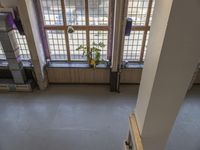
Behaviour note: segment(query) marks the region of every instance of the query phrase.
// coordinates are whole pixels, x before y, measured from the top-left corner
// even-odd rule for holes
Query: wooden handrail
[[[143,147],[143,146],[139,130],[135,115],[133,113],[131,116],[130,114],[129,121],[129,129],[130,139],[129,137],[126,143],[130,144],[131,143],[132,143],[131,147],[129,144],[129,148],[127,148],[127,144],[125,144],[125,150],[132,150],[133,147],[133,150],[144,150]]]

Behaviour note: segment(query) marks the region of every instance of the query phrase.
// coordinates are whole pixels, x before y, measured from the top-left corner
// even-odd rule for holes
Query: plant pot
[[[96,65],[100,64],[98,63],[100,62],[93,59],[90,59],[89,64],[90,67],[96,68]]]

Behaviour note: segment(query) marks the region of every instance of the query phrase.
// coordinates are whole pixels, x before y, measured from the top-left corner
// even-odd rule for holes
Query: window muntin
[[[97,39],[95,39],[96,33],[95,31],[102,32],[102,36],[98,38],[98,42],[102,42],[106,45],[102,52],[102,58],[107,60],[108,56],[108,36],[112,35],[108,33],[110,28],[108,24],[109,18],[109,0],[41,0],[41,4],[44,22],[44,28],[47,35],[47,39],[49,47],[50,60],[56,60],[79,61],[86,61],[87,59],[86,57],[82,57],[82,52],[76,50],[77,47],[83,44],[87,46],[89,52],[92,41]],[[52,40],[46,31],[50,32],[52,30],[54,33],[56,30],[63,31],[63,41],[65,41],[64,45],[61,49],[57,48],[59,46],[52,46],[58,44],[52,41]],[[75,29],[74,33],[68,33],[68,27],[71,26]],[[94,11],[94,7],[98,9]],[[54,11],[58,9],[60,11]],[[98,1],[97,3],[94,1]]]
[[[127,17],[129,17],[133,19],[132,29],[131,34],[129,37],[125,37],[124,45],[124,49],[123,60],[125,61],[136,62],[140,62],[144,61],[146,53],[146,49],[148,42],[149,33],[150,27],[152,20],[153,11],[155,3],[155,0],[129,0],[128,4]]]

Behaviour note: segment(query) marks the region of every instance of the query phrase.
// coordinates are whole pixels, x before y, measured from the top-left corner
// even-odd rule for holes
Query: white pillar
[[[46,73],[44,66],[46,65],[46,62],[43,48],[41,39],[40,34],[36,13],[34,8],[34,4],[32,0],[19,0],[18,3],[18,5],[20,16],[23,26],[26,36],[26,37],[30,52],[32,61],[34,68],[35,73],[39,87],[42,90],[46,88],[48,84],[48,81]]]
[[[144,147],[144,150],[163,150],[168,138],[175,120],[185,96],[197,64],[198,64],[200,56],[200,21],[199,17],[200,11],[200,2],[197,0],[156,0],[152,26],[151,28],[150,39],[143,71],[135,113],[141,136]]]
[[[125,10],[127,6],[128,1],[126,0],[116,0],[115,3],[114,20],[113,37],[113,42],[112,59],[111,68],[112,72],[116,72],[119,71],[119,66],[121,63],[121,57],[123,46],[124,37],[125,31],[126,19],[126,15]]]
[[[113,37],[112,56],[111,68],[110,77],[110,81],[111,91],[119,91],[120,81],[120,72],[122,60],[123,52],[123,46],[125,30],[126,22],[126,15],[125,10],[127,9],[127,5],[128,1],[126,0],[117,0],[115,1],[114,16],[114,22],[113,33]]]

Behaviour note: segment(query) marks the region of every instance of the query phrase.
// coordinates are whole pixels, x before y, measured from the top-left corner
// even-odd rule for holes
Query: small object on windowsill
[[[131,31],[132,27],[132,18],[127,18],[126,21],[125,36],[130,36]]]
[[[128,61],[126,59],[124,62],[123,60],[121,67],[123,68],[127,68]]]
[[[70,34],[74,33],[75,31],[73,27],[72,26],[68,26],[67,32]]]
[[[32,62],[30,58],[28,61],[28,62],[30,66],[32,66]]]
[[[96,61],[93,59],[91,59],[90,62],[90,66],[94,68],[95,70],[97,63],[96,65]]]
[[[110,61],[107,59],[108,60],[104,60],[104,61],[106,65],[106,67],[110,67],[111,65]]]

